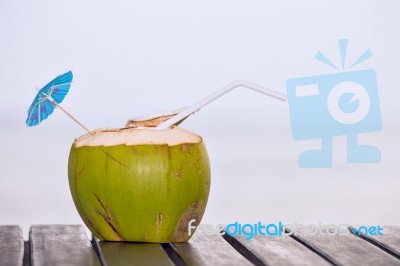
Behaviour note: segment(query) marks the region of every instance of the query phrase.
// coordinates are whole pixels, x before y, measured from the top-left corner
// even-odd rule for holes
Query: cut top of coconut
[[[75,140],[75,147],[90,146],[105,146],[128,145],[164,145],[173,146],[188,143],[198,143],[202,141],[201,137],[192,132],[186,130],[178,127],[175,127],[163,130],[156,130],[148,128],[131,128],[115,129],[99,130],[94,132],[94,136],[89,134],[83,135]]]

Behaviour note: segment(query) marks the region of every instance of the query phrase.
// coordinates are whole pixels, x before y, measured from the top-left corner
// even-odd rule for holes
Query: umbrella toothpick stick
[[[244,80],[238,80],[230,83],[194,104],[186,108],[171,118],[156,127],[157,130],[161,130],[166,129],[172,126],[194,113],[200,110],[201,108],[230,91],[238,87],[244,87],[261,93],[272,97],[282,101],[287,101],[287,96],[278,92],[264,87]]]
[[[93,136],[95,134],[93,133],[86,127],[81,123],[74,117],[62,107],[54,101],[51,101],[52,103],[53,104],[61,110],[67,115],[74,121],[90,134]]]
[[[93,136],[94,134],[86,127],[81,123],[74,117],[62,107],[49,95],[45,94],[47,93],[42,92],[42,93],[54,106],[59,108],[61,110],[74,121],[85,130],[90,134]],[[36,90],[38,90],[37,88]]]

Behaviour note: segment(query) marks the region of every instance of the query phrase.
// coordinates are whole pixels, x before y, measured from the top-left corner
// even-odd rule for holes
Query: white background
[[[15,1],[0,0],[0,116],[1,126],[0,224],[20,224],[26,235],[31,224],[67,224],[82,223],[71,198],[67,178],[67,162],[70,146],[75,138],[86,133],[58,110],[38,127],[29,128],[25,126],[26,112],[36,93],[34,87],[40,88],[57,75],[73,69],[74,83],[62,105],[90,128],[119,127],[124,125],[127,119],[154,112],[179,108],[193,103],[234,79],[245,79],[286,93],[285,82],[290,78],[331,73],[336,72],[313,58],[319,49],[336,64],[340,64],[337,39],[349,38],[348,63],[352,62],[369,47],[375,55],[354,69],[376,69],[383,122],[383,131],[364,134],[359,137],[360,142],[377,146],[382,151],[382,162],[378,164],[346,164],[346,137],[334,138],[334,164],[332,169],[299,169],[296,158],[300,152],[319,145],[318,140],[293,142],[287,104],[245,89],[236,90],[208,106],[184,122],[182,127],[200,134],[206,142],[212,165],[212,188],[203,223],[262,222],[306,223],[400,224],[399,168],[399,85],[400,39],[398,35],[400,24],[400,3],[396,1],[160,1]]]

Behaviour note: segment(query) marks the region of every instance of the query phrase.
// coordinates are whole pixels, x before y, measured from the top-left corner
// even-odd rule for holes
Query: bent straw
[[[87,128],[74,117],[62,107],[49,95],[43,92],[41,92],[54,106],[59,108],[74,121],[85,130],[90,134],[93,136],[95,135]],[[36,87],[35,89],[39,91]]]
[[[238,87],[244,87],[261,93],[270,96],[279,100],[285,101],[287,100],[287,96],[278,92],[250,82],[243,80],[236,80],[226,85],[193,105],[186,108],[171,118],[163,122],[163,123],[156,127],[157,130],[161,130],[166,129],[170,127],[185,118],[198,111],[203,107],[218,98],[230,91]]]

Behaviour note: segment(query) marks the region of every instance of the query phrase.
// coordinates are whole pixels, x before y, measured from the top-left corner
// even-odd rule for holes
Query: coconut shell
[[[174,128],[166,131],[155,131],[147,132],[142,129],[129,129],[130,133],[123,130],[96,132],[95,136],[86,135],[76,140],[70,150],[68,169],[69,184],[73,199],[77,209],[84,222],[97,238],[110,241],[132,241],[161,243],[166,242],[184,242],[190,238],[187,231],[189,220],[196,219],[195,225],[199,224],[206,207],[210,186],[210,167],[206,148],[201,138],[195,134],[178,128]],[[108,133],[110,141],[106,141],[108,136],[100,136]]]

